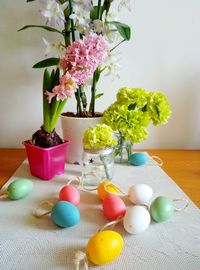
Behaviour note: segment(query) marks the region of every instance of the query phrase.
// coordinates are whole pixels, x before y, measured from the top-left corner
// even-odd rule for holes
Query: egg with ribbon
[[[27,196],[33,189],[33,185],[32,181],[28,179],[25,179],[21,178],[23,179],[18,179],[14,180],[11,184],[10,183],[7,189],[7,192],[9,199],[14,200],[18,200],[23,198]]]
[[[59,201],[53,205],[51,212],[51,217],[54,223],[60,227],[64,228],[69,227],[71,227],[75,225],[79,222],[80,218],[80,214],[78,209],[76,206],[69,202],[65,201]]]
[[[113,221],[117,219],[117,218],[121,216],[122,217],[125,215],[126,211],[126,206],[122,199],[115,195],[109,194],[104,198],[103,202],[102,207],[103,205],[103,212],[105,216],[109,221]]]
[[[153,201],[150,207],[150,211],[151,217],[152,217],[154,221],[158,222],[162,222],[166,221],[170,219],[174,212],[174,207],[173,202],[169,197],[165,196],[159,196]]]
[[[98,195],[101,200],[103,200],[106,196],[107,195],[111,193],[116,194],[118,193],[118,188],[109,181],[104,181],[100,183],[97,189]]]
[[[65,186],[60,190],[59,195],[59,200],[63,201],[67,201],[71,203],[76,206],[79,204],[80,200],[80,194],[77,188],[71,185],[67,185]]]
[[[118,257],[122,250],[124,243],[123,239],[120,234],[114,231],[110,230],[104,230],[106,231],[101,231],[92,236],[88,242],[86,248],[86,252],[89,260],[95,264],[98,265],[103,265],[109,263],[113,261]]]
[[[123,224],[124,228],[128,233],[133,234],[138,234],[144,232],[148,227],[150,223],[151,219],[150,215],[146,208],[142,206],[136,205],[138,206],[129,207],[131,208],[127,209],[126,213],[123,219]]]
[[[134,153],[129,156],[129,160],[130,164],[134,165],[135,166],[140,166],[146,164],[148,160],[148,155],[144,152],[138,152]]]
[[[138,184],[131,186],[128,191],[128,197],[131,202],[135,204],[144,204],[148,202],[151,199],[153,192],[151,187],[145,184]]]

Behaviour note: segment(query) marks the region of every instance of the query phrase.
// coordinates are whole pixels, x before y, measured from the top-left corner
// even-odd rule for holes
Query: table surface
[[[190,198],[199,208],[200,206],[200,150],[145,150],[151,155],[155,155],[160,157],[163,161],[163,169],[177,184]],[[5,184],[26,157],[25,149],[14,149],[0,148],[0,188]]]

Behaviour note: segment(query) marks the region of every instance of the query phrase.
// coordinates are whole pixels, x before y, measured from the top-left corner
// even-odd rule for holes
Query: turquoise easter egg
[[[33,189],[33,184],[31,180],[27,179],[16,179],[9,185],[7,189],[8,197],[12,200],[18,200],[23,198],[29,194]]]
[[[69,202],[65,201],[57,201],[59,202],[55,203],[51,211],[51,217],[54,223],[60,227],[64,228],[69,227],[71,227],[75,225],[79,222],[80,218],[80,214],[78,209],[76,206]]]
[[[142,152],[138,152],[131,154],[129,157],[129,162],[133,165],[137,166],[144,165],[148,160],[148,155],[146,153]]]
[[[174,206],[172,201],[169,197],[163,196],[159,196],[153,201],[150,207],[150,211],[151,217],[152,217],[154,221],[158,222],[162,222],[166,221],[170,219],[174,212]]]

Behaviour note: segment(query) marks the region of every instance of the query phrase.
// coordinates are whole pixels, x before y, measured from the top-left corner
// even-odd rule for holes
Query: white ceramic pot
[[[72,163],[72,164],[76,163],[81,164],[82,162],[82,155],[83,151],[82,140],[84,132],[89,128],[89,127],[94,126],[97,124],[101,124],[102,117],[85,118],[73,117],[65,116],[61,115],[61,124],[63,135],[63,139],[66,140],[70,141],[67,151],[67,155],[66,159],[68,163]]]

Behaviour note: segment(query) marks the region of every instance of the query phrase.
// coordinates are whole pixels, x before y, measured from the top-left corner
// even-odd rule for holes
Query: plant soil
[[[47,132],[42,128],[41,128],[32,135],[32,140],[29,141],[29,143],[34,144],[32,145],[38,146],[42,148],[49,148],[63,143],[63,141],[60,137],[56,132],[55,130],[49,133]]]

